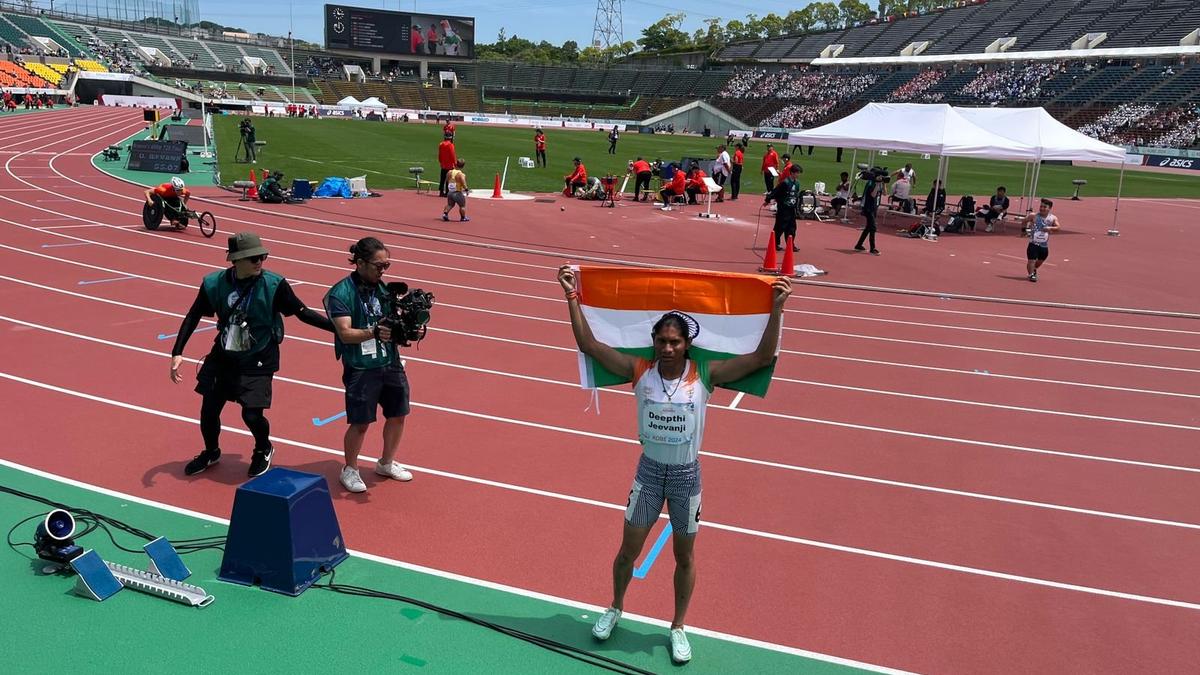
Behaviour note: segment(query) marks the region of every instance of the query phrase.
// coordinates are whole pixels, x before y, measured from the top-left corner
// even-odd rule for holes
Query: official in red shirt
[[[433,55],[437,53],[438,34],[435,27],[431,25],[426,34],[426,53],[429,55]]]
[[[453,141],[455,136],[456,126],[451,119],[447,116],[447,120],[443,127],[443,132],[445,137],[452,141]]]
[[[439,188],[439,195],[445,197],[447,193],[447,176],[450,170],[454,169],[457,160],[455,147],[450,134],[446,134],[443,141],[439,144],[438,153],[440,169]]]
[[[411,40],[411,53],[415,55],[420,54],[423,42],[422,35],[422,27],[418,24],[413,24],[410,32]]]
[[[790,154],[785,154],[781,156],[783,162],[783,166],[775,183],[777,185],[783,181],[789,175],[789,171],[793,164],[790,159]]]
[[[650,164],[640,156],[631,164],[630,171],[634,174],[635,178],[634,196],[637,201],[649,200],[650,182],[653,174]]]
[[[579,157],[573,158],[574,170],[571,174],[564,177],[565,181],[565,185],[563,194],[566,196],[572,196],[576,187],[585,187],[588,177],[586,169]]]
[[[539,160],[542,167],[546,168],[547,164],[546,151],[546,138],[543,130],[539,128],[535,130],[535,165]]]
[[[708,193],[708,189],[703,179],[708,175],[697,165],[693,163],[688,179],[686,190],[689,204],[697,204],[697,194],[704,194]]]
[[[740,190],[740,182],[744,161],[744,149],[742,144],[738,143],[734,151],[731,178],[731,200],[737,200]]]
[[[684,171],[680,169],[676,168],[671,180],[660,192],[660,196],[664,204],[664,209],[669,208],[672,197],[685,194],[687,179]]]
[[[767,144],[767,149],[762,161],[762,171],[765,187],[767,193],[771,192],[774,188],[776,184],[776,177],[768,170],[773,168],[778,170],[779,166],[779,157],[771,144]],[[777,175],[782,176],[781,172]]]

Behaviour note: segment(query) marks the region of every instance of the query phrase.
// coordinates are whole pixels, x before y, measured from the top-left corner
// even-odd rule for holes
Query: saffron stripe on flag
[[[664,312],[674,310],[690,313],[723,315],[770,314],[773,298],[770,287],[774,277],[740,274],[670,270],[654,270],[584,266],[579,268],[579,289],[582,305],[619,310],[639,310]]]

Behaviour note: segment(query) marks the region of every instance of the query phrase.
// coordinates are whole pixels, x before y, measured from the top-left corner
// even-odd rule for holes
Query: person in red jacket
[[[697,194],[708,194],[708,189],[703,179],[708,175],[696,164],[692,164],[687,183],[686,191],[689,204],[697,204]]]
[[[793,165],[789,154],[783,154],[781,158],[783,165],[775,182],[775,186],[781,183],[790,175],[789,172]]]
[[[451,134],[444,134],[444,140],[439,144],[438,151],[438,155],[440,168],[439,189],[439,196],[445,197],[447,194],[447,176],[450,170],[454,169],[457,160],[455,147],[452,138]]]
[[[546,168],[547,164],[546,149],[546,139],[544,131],[540,128],[535,129],[535,164],[540,161],[542,168]]]
[[[744,161],[744,148],[739,142],[734,151],[732,171],[730,180],[731,190],[731,200],[737,200],[740,190],[740,185],[741,177]]]
[[[446,121],[443,127],[443,133],[445,137],[452,141],[454,140],[456,126],[450,117],[447,115]]]
[[[650,186],[650,182],[653,175],[650,164],[641,157],[639,155],[630,167],[630,172],[635,175],[634,197],[636,201],[641,201],[649,199]]]
[[[671,199],[676,196],[685,194],[687,179],[683,170],[674,167],[674,165],[670,165],[674,170],[670,183],[666,184],[659,194],[663,202],[663,209],[666,210],[670,208]]]
[[[574,168],[572,173],[564,177],[565,181],[565,185],[563,193],[566,196],[572,196],[576,188],[586,186],[588,175],[585,167],[579,157],[573,158]]]
[[[418,24],[414,23],[411,28],[410,34],[411,54],[418,55],[423,53],[423,41],[422,27]]]
[[[779,157],[771,144],[768,143],[766,153],[763,158],[761,169],[767,194],[774,189],[776,183],[776,176],[771,173],[770,169],[776,169],[778,172],[779,164]],[[782,177],[782,171],[777,174]]]

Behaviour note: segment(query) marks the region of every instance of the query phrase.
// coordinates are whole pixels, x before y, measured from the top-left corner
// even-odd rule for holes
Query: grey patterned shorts
[[[698,530],[700,517],[702,484],[699,460],[680,465],[659,463],[643,454],[640,459],[629,497],[625,514],[626,522],[633,527],[642,528],[651,527],[661,513],[665,501],[667,505],[673,532],[678,535],[694,535]]]

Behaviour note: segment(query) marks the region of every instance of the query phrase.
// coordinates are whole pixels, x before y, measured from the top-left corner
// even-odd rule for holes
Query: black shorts
[[[344,369],[343,380],[345,391],[346,419],[349,424],[369,424],[375,422],[377,408],[382,406],[385,419],[405,416],[410,412],[409,395],[409,385],[405,371],[401,365],[394,364],[388,367],[359,370],[348,367]]]
[[[241,372],[236,364],[211,354],[205,360],[198,373],[195,391],[205,397],[212,395],[218,396],[224,400],[236,402],[247,408],[271,408],[273,374],[246,374]]]
[[[1048,246],[1040,246],[1030,242],[1027,247],[1027,260],[1040,260],[1045,261],[1048,257]]]

